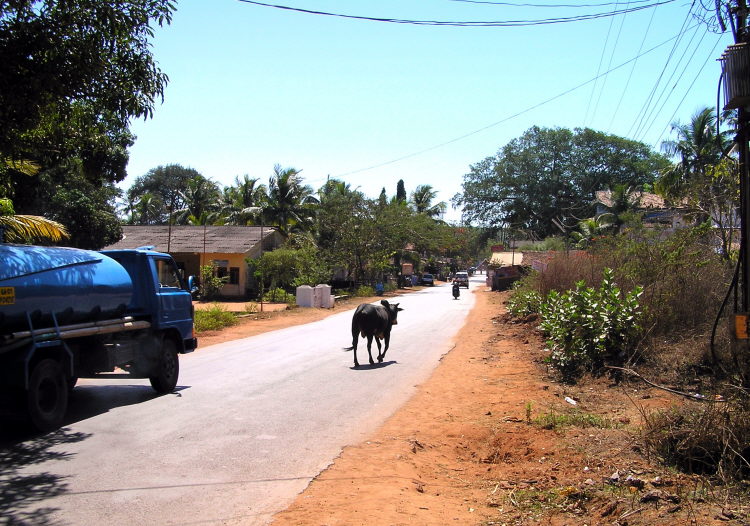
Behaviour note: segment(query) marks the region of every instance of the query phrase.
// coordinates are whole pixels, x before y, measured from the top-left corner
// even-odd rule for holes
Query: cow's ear
[[[401,303],[396,303],[398,304],[394,304],[393,307],[394,307],[396,311],[402,311],[405,309],[399,308],[399,304]]]
[[[386,307],[389,307],[389,303],[388,301],[384,299],[385,300],[381,300],[380,304]]]

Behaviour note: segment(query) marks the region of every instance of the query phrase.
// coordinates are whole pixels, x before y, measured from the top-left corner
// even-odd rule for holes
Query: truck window
[[[182,288],[178,272],[172,261],[161,259],[156,259],[157,273],[159,280],[160,287],[165,287]]]

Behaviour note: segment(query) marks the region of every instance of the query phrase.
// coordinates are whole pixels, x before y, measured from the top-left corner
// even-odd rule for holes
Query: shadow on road
[[[377,369],[389,366],[390,365],[397,364],[398,362],[394,360],[391,360],[380,363],[371,364],[367,363],[361,364],[357,367],[353,366],[349,368],[356,371],[370,370],[373,369]]]
[[[51,507],[34,507],[38,504],[66,492],[67,488],[65,477],[45,471],[36,473],[24,473],[28,468],[48,461],[69,459],[71,454],[61,450],[63,445],[79,442],[88,438],[91,434],[72,432],[64,428],[41,436],[23,437],[20,431],[7,429],[0,434],[0,516],[5,520],[3,524],[16,525],[60,526],[62,522],[52,519],[51,515],[58,509]]]

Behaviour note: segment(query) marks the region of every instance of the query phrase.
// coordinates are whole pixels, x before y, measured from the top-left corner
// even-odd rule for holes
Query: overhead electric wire
[[[608,70],[612,65],[617,47],[619,43],[621,34],[628,14],[624,14],[621,20],[621,23],[611,52],[609,61],[607,66]],[[599,91],[599,95],[596,102],[592,116],[592,122],[596,117],[596,113],[597,115],[599,105],[601,101],[607,82],[609,76],[605,76]],[[629,0],[626,6],[627,7],[631,4]]]
[[[703,64],[696,74],[693,80],[680,101],[676,106],[675,110],[667,122],[667,124],[653,145],[655,146],[660,142],[665,132],[670,126],[677,113],[690,92],[708,63],[714,55],[714,51],[719,44],[723,36],[720,33],[714,46],[711,50]]]
[[[342,177],[371,170],[396,163],[437,149],[459,141],[499,125],[547,104],[581,88],[595,81],[599,77],[594,77],[567,90],[545,100],[483,127],[455,138],[433,146],[384,162],[339,174],[335,177]],[[606,75],[615,71],[665,45],[679,37],[681,33],[678,34],[654,46],[634,57],[601,74],[600,76]]]
[[[592,4],[539,4],[510,2],[501,2],[486,0],[448,0],[448,1],[473,4],[496,5],[502,6],[517,7],[548,8],[573,8],[596,7],[607,7],[612,5],[616,5],[621,3],[620,1],[614,2],[607,2]],[[639,4],[652,1],[653,0],[632,0],[631,4]]]
[[[682,61],[682,57],[676,67],[656,101],[656,104],[661,104],[658,109],[654,108],[651,113],[651,119],[647,125],[642,130],[640,135],[635,136],[636,140],[642,140],[653,126],[655,122],[669,100],[669,96],[673,93],[682,78],[686,74],[687,67],[695,56],[705,36],[710,32],[706,29],[694,49],[684,68],[681,67]],[[682,71],[674,82],[671,81],[678,69]],[[671,84],[672,87],[667,91],[667,87]],[[663,102],[660,101],[666,96]]]
[[[610,17],[610,22],[604,44],[600,57],[599,63],[597,69],[596,74],[597,78],[601,71],[601,69],[608,45],[611,32],[614,21],[614,17]],[[588,121],[589,112],[594,95],[596,91],[597,82],[594,82],[587,106],[583,121],[585,126]],[[614,12],[620,4],[618,1],[613,10]]]
[[[674,2],[675,0],[660,0],[647,5],[633,7],[629,9],[604,13],[594,13],[574,16],[529,20],[468,21],[412,20],[408,19],[386,18],[363,16],[304,9],[283,5],[266,3],[253,0],[237,0],[240,2],[259,6],[310,14],[358,20],[402,24],[429,26],[462,27],[516,27],[576,22],[596,19],[634,12]]]
[[[626,135],[629,136],[633,136],[632,132],[634,127],[639,129],[651,103],[653,96],[656,91],[676,49],[684,34],[686,25],[690,19],[694,3],[693,3],[684,20],[679,32],[679,35],[675,42],[659,75],[651,91],[644,102],[639,112],[630,127]]]
[[[635,60],[631,68],[630,73],[618,101],[618,103],[608,126],[608,130],[611,130],[613,124],[615,119],[631,81],[637,64],[637,60]],[[651,17],[638,50],[637,54],[641,53],[655,16],[657,8],[651,11]]]

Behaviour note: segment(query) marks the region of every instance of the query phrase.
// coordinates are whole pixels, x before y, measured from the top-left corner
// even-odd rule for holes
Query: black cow
[[[403,310],[396,304],[390,305],[387,300],[381,300],[381,305],[363,304],[359,305],[355,311],[352,321],[352,347],[354,354],[354,366],[358,368],[359,364],[357,357],[357,343],[360,335],[367,338],[367,347],[370,365],[374,363],[371,353],[371,345],[374,336],[378,347],[378,362],[382,362],[389,347],[390,334],[392,326],[397,324],[397,313]],[[385,340],[385,347],[381,354],[381,339]]]

